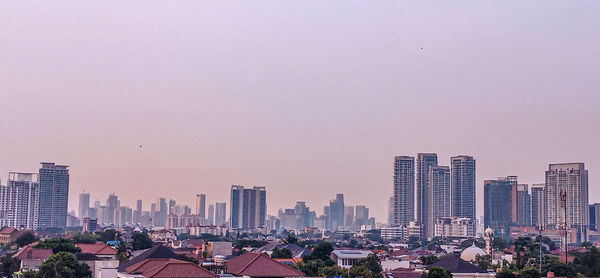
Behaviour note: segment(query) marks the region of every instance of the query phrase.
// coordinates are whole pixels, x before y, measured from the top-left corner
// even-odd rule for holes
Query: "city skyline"
[[[216,201],[227,202],[230,184],[267,185],[270,193],[269,215],[302,199],[311,207],[319,208],[337,193],[344,193],[347,203],[364,203],[377,219],[386,219],[387,199],[391,194],[390,162],[393,156],[431,152],[439,154],[438,164],[450,166],[449,157],[464,154],[477,158],[477,215],[482,216],[483,180],[515,174],[523,184],[543,183],[548,163],[584,162],[589,170],[590,202],[598,202],[600,158],[600,132],[593,126],[600,126],[599,61],[600,38],[596,33],[600,4],[587,2],[569,3],[567,14],[564,3],[471,2],[467,3],[388,3],[384,5],[348,1],[341,3],[285,2],[268,4],[188,2],[177,5],[154,2],[140,6],[133,3],[50,3],[0,2],[0,34],[7,43],[0,45],[0,101],[4,104],[0,127],[9,134],[0,137],[0,177],[5,184],[9,172],[36,172],[38,161],[57,161],[71,166],[69,208],[78,210],[77,195],[85,190],[104,199],[106,192],[114,192],[132,208],[139,197],[149,204],[158,196],[178,200],[193,208],[193,197],[200,191]]]

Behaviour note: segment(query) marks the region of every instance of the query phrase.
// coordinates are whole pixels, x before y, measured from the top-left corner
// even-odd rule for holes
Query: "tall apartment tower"
[[[230,200],[230,228],[252,229],[264,226],[264,221],[266,217],[266,191],[265,187],[260,187],[256,186],[251,189],[247,189],[240,185],[232,185]]]
[[[37,174],[27,173],[22,173],[10,172],[7,186],[0,186],[0,225],[21,229],[25,228],[30,229],[38,229],[39,204],[39,184],[37,181]]]
[[[39,222],[38,227],[42,229],[45,228],[58,228],[64,230],[66,229],[67,209],[68,204],[69,182],[69,173],[68,166],[62,165],[57,165],[51,162],[42,162],[39,171],[40,201],[38,221]]]
[[[423,223],[426,237],[430,235],[427,231],[431,230],[431,235],[433,232],[433,224],[434,222],[429,219],[430,214],[429,211],[429,198],[430,196],[428,192],[429,186],[429,173],[430,167],[438,165],[438,161],[437,154],[433,153],[420,153],[417,155],[416,168],[416,184],[417,196],[416,200],[417,206],[416,217],[417,221]]]
[[[415,188],[415,162],[414,157],[406,156],[395,156],[394,165],[394,186],[393,193],[394,191],[393,214],[392,225],[400,225],[407,226],[410,222],[414,220],[414,210],[415,202],[414,204]]]
[[[213,204],[210,204],[208,207],[208,217],[207,221],[209,225],[214,225],[214,213],[215,208]]]
[[[78,214],[79,218],[83,219],[85,217],[89,217],[89,213],[88,212],[90,205],[90,194],[88,193],[81,193],[79,196],[79,209]]]
[[[531,189],[531,219],[532,225],[539,228],[543,228],[545,225],[545,184],[532,184]]]
[[[425,218],[428,222],[425,228],[425,237],[433,237],[436,220],[437,220],[443,217],[450,217],[451,213],[450,198],[450,168],[447,166],[430,166],[428,176],[428,189],[427,191],[428,207],[427,211],[429,215]]]
[[[546,206],[545,225],[549,228],[557,229],[565,223],[565,209],[562,204],[561,195],[562,190],[566,193],[566,226],[576,228],[582,233],[587,226],[589,221],[588,178],[588,172],[585,168],[584,163],[564,163],[562,164],[550,164],[548,171],[545,172],[546,181],[545,200]]]
[[[476,168],[476,162],[474,158],[470,156],[460,155],[462,156],[456,156],[451,158],[451,216],[475,219],[476,215]]]
[[[514,210],[515,214],[513,220],[514,223],[518,226],[524,227],[531,226],[531,196],[528,191],[528,184],[517,184],[514,188],[513,192],[513,196],[515,209]]]
[[[106,223],[115,224],[116,224],[115,217],[116,211],[119,206],[119,202],[118,197],[114,194],[110,194],[107,199],[106,204],[107,210]]]
[[[133,212],[133,216],[132,221],[134,224],[139,223],[141,223],[142,211],[142,206],[143,202],[140,198],[136,203],[136,210]]]
[[[507,177],[505,178],[499,178],[496,180],[488,180],[484,181],[484,226],[487,228],[492,228],[498,236],[502,236],[506,239],[509,235],[509,231],[512,224],[512,190],[517,181],[512,179],[512,177]]]
[[[204,194],[197,194],[196,201],[196,214],[200,216],[200,217],[204,219],[206,216],[205,212],[206,202],[206,195]]]
[[[217,202],[215,205],[215,225],[219,226],[225,224],[226,224],[226,203],[221,203]]]

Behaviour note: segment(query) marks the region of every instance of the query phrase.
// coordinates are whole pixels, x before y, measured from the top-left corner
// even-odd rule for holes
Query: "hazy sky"
[[[600,158],[600,2],[594,1],[499,1],[437,2],[331,1],[135,1],[54,1],[50,2],[2,1],[0,7],[0,177],[4,185],[9,171],[37,171],[41,160],[71,165],[70,209],[77,208],[78,194],[85,190],[104,203],[109,192],[117,193],[125,205],[134,206],[136,198],[152,200],[161,195],[192,206],[196,193],[207,193],[207,202],[228,201],[230,184],[267,185],[269,214],[303,199],[320,215],[326,202],[339,192],[344,193],[347,204],[366,204],[379,221],[385,221],[388,199],[392,192],[393,156],[437,151],[441,165],[448,165],[451,155],[468,154],[477,158],[478,215],[482,214],[483,179],[516,174],[522,183],[543,183],[547,163],[583,161],[590,172],[590,202],[600,201],[598,184]]]

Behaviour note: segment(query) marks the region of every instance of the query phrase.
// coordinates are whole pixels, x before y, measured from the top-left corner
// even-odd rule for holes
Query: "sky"
[[[387,201],[393,192],[393,156],[437,152],[440,165],[448,165],[452,155],[467,154],[477,159],[477,215],[483,215],[483,180],[517,174],[521,183],[543,183],[548,163],[585,162],[589,173],[590,202],[600,202],[600,147],[600,1],[421,1],[410,3],[394,1],[61,1],[46,2],[1,1],[0,14],[0,181],[5,184],[9,171],[36,172],[42,160],[71,166],[69,209],[77,209],[78,193],[90,192],[93,200],[105,201],[109,193],[117,193],[123,205],[134,206],[137,198],[145,199],[144,210],[160,195],[193,206],[195,193],[206,193],[208,203],[228,201],[230,184],[267,186],[268,213],[273,214],[302,200],[321,215],[324,205],[338,193],[344,193],[347,205],[367,205],[379,223],[387,218]]]

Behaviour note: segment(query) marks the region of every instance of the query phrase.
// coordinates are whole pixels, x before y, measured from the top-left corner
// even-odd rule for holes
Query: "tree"
[[[291,250],[287,248],[283,248],[279,249],[280,248],[275,248],[272,254],[271,253],[271,258],[292,258],[293,256],[292,252]]]
[[[423,272],[421,276],[421,278],[452,278],[452,274],[447,270],[441,267],[433,267],[427,272]]]
[[[509,247],[509,243],[507,241],[500,237],[495,237],[492,242],[492,247],[495,249],[504,249],[508,247]]]
[[[119,235],[117,231],[114,229],[108,229],[101,232],[98,232],[97,235],[99,236],[99,240],[106,243],[108,241],[118,240],[119,239]]]
[[[423,265],[429,265],[434,263],[440,260],[439,259],[437,256],[433,255],[428,255],[430,256],[424,256],[420,257],[421,262],[422,260]]]
[[[546,263],[544,266],[543,270],[543,274],[547,277],[547,273],[549,272],[553,272],[555,277],[566,277],[571,278],[577,276],[577,273],[575,269],[570,265],[560,262],[558,263],[555,262],[551,263]]]
[[[541,276],[540,272],[537,269],[533,268],[526,268],[520,272],[520,278],[540,278]]]
[[[576,258],[579,263],[576,265],[578,272],[582,273],[587,277],[596,277],[600,276],[600,250],[597,248],[592,246],[589,251],[583,254]]]
[[[39,269],[38,277],[45,278],[80,278],[91,277],[91,272],[89,266],[85,264],[79,264],[74,254],[67,252],[60,252],[51,256],[45,261],[41,265]]]
[[[20,267],[20,260],[16,258],[12,258],[12,257],[8,255],[4,255],[1,260],[2,266],[2,277],[13,277],[14,272],[18,271]]]
[[[22,247],[26,245],[30,244],[39,240],[39,238],[31,231],[27,231],[23,233],[18,237],[17,236],[16,242],[19,247]]]
[[[372,277],[383,277],[381,273],[383,269],[382,268],[380,260],[378,256],[374,254],[369,254],[367,258],[362,262],[359,264],[364,264],[372,274]]]
[[[132,250],[136,251],[137,250],[141,250],[151,248],[153,244],[152,240],[149,237],[146,232],[141,233],[139,232],[135,232],[131,235],[132,243],[131,241]]]
[[[294,234],[289,234],[286,240],[287,243],[290,244],[297,244],[298,242],[298,238],[293,235]]]
[[[60,252],[64,252],[77,253],[82,251],[79,247],[76,247],[73,241],[68,239],[47,239],[42,241],[32,247],[40,249],[52,249],[53,253],[56,254]]]
[[[480,256],[482,255],[476,255],[475,261],[476,265],[483,269],[489,269],[491,264],[491,257],[490,255],[486,255]]]
[[[517,276],[514,272],[509,269],[504,268],[501,272],[500,272],[496,274],[496,278],[517,278]]]

